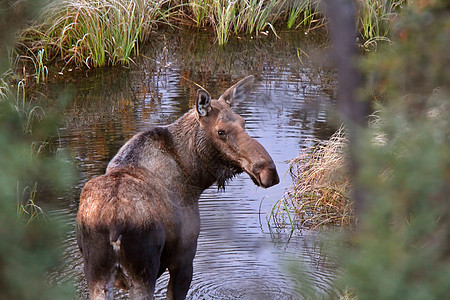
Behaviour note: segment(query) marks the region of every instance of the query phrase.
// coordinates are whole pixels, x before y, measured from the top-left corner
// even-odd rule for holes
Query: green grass
[[[108,65],[129,65],[138,54],[140,45],[149,39],[151,33],[159,24],[182,25],[189,24],[196,27],[208,28],[214,31],[218,45],[226,45],[231,35],[266,35],[271,32],[277,35],[276,30],[280,28],[312,30],[326,25],[326,20],[320,10],[320,0],[233,0],[193,0],[179,1],[159,0],[155,1],[143,0],[97,0],[93,1],[77,0],[53,1],[43,9],[41,15],[32,26],[22,32],[21,40],[26,52],[30,49],[37,63],[36,82],[44,80],[48,73],[43,67],[45,62],[58,58],[69,64],[81,67],[100,67]],[[359,0],[358,5],[358,23],[365,48],[372,48],[380,41],[388,41],[389,23],[395,16],[397,11],[405,4],[407,0]]]
[[[238,0],[234,1],[220,0],[193,0],[189,1],[182,1],[184,6],[187,6],[187,10],[183,10],[182,18],[194,21],[195,26],[212,28],[216,34],[216,40],[219,45],[225,45],[233,32],[235,35],[246,34],[258,34],[269,28],[275,33],[274,23],[282,16],[286,1],[264,0]]]
[[[388,37],[389,33],[390,23],[396,17],[398,12],[401,7],[406,5],[406,0],[358,0],[358,23],[362,37],[364,41],[363,47],[368,48],[372,48],[376,47],[377,43],[381,41],[390,41]]]
[[[3,229],[1,234],[0,259],[3,268],[9,270],[0,277],[0,285],[2,292],[2,299],[70,299],[73,288],[64,283],[60,286],[49,286],[47,278],[48,271],[59,266],[60,248],[60,240],[64,236],[63,226],[55,220],[46,217],[38,203],[39,198],[37,179],[39,179],[39,186],[45,186],[48,192],[52,193],[58,190],[69,188],[72,183],[68,181],[70,164],[57,159],[49,153],[41,155],[43,137],[53,133],[48,130],[49,126],[56,127],[56,123],[50,122],[49,117],[34,119],[42,113],[39,108],[33,107],[15,96],[15,89],[8,89],[0,100],[0,147],[2,154],[0,161],[0,188],[2,195],[0,202],[0,224]]]
[[[309,30],[314,29],[319,27],[325,23],[324,19],[318,8],[320,5],[320,0],[297,0],[290,3],[288,7],[287,19],[286,24],[288,29],[293,29],[304,28]]]
[[[268,0],[237,0],[233,1],[219,0],[189,0],[191,1],[180,1],[188,6],[187,11],[182,11],[187,20],[194,20],[195,26],[210,27],[215,31],[218,44],[222,45],[227,43],[229,37],[233,32],[237,35],[244,34],[258,34],[269,29],[275,33],[280,24],[284,25],[289,29],[295,29],[302,28],[306,30],[313,30],[326,24],[326,19],[320,10],[321,0],[284,0],[280,1]],[[370,47],[381,41],[388,41],[389,25],[401,7],[406,5],[406,0],[357,0],[358,16],[357,22],[360,29],[360,34],[364,42],[364,47]]]
[[[215,30],[217,38],[219,44],[225,44],[228,40],[228,38],[231,33],[232,27],[232,23],[236,16],[236,2],[221,3],[220,1],[214,1],[212,7],[213,26]]]
[[[191,18],[195,21],[196,26],[200,27],[204,25],[206,21],[207,12],[208,12],[207,8],[211,3],[211,1],[207,0],[191,0],[193,1],[189,1],[188,5],[190,9],[192,14]]]
[[[41,48],[35,52],[28,48],[25,55],[19,55],[16,64],[16,68],[21,65],[23,73],[23,77],[21,81],[28,78],[34,78],[34,83],[38,84],[47,80],[48,74],[48,67],[44,64],[45,60],[45,50],[47,49]],[[22,61],[22,63],[19,62]]]
[[[17,195],[22,196],[18,198],[17,213],[19,219],[24,220],[26,225],[30,224],[32,222],[37,218],[42,216],[46,216],[42,208],[35,203],[36,196],[37,190],[37,181],[33,187],[27,186],[23,189],[22,193],[20,193],[19,188],[20,184],[18,180],[17,185],[18,189],[17,191]]]
[[[170,11],[164,8],[168,0],[153,1],[141,0],[99,0],[93,1],[66,0],[53,2],[44,9],[41,16],[35,25],[23,32],[22,41],[35,51],[45,50],[47,60],[58,56],[68,63],[72,63],[77,66],[96,67],[121,64],[126,66],[132,61],[132,57],[139,54],[139,45],[147,40],[152,29],[159,22],[163,22],[168,18]]]
[[[14,72],[9,68],[0,78],[0,102],[3,101],[9,103],[11,107],[21,121],[23,134],[31,134],[33,129],[34,122],[45,117],[45,113],[42,108],[27,101],[27,91],[26,80],[25,78],[19,81],[15,87],[8,83],[14,76]],[[40,68],[37,64],[36,66],[45,72],[42,76],[47,75],[46,67],[42,65]],[[39,83],[38,79],[35,80]]]
[[[7,99],[11,92],[11,88],[9,83],[14,73],[12,70],[13,69],[7,69],[0,77],[0,101]]]

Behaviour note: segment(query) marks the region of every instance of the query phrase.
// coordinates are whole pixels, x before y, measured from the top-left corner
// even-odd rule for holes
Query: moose
[[[242,117],[231,110],[231,101],[242,101],[253,87],[254,77],[248,76],[229,88],[216,100],[211,98],[208,92],[202,89],[198,90],[194,107],[173,123],[166,126],[152,128],[137,134],[127,141],[108,164],[105,174],[89,180],[81,192],[79,209],[76,220],[77,243],[81,252],[84,264],[84,271],[91,299],[113,299],[113,286],[128,290],[131,299],[153,299],[156,279],[168,268],[170,276],[167,291],[167,299],[185,299],[192,279],[194,258],[200,229],[200,221],[198,201],[202,192],[215,183],[221,188],[238,173],[246,172],[257,186],[268,188],[280,182],[274,162],[264,147],[245,132],[245,123]]]

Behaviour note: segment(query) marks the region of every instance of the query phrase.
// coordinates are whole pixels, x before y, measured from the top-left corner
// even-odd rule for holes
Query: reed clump
[[[22,42],[33,52],[42,51],[48,61],[58,56],[67,63],[72,63],[77,66],[96,67],[121,64],[128,65],[132,60],[133,55],[139,55],[139,45],[147,40],[153,27],[167,18],[169,13],[164,7],[170,1],[166,0],[153,1],[141,0],[97,0],[93,1],[81,0],[64,0],[62,1],[54,1],[44,8],[42,14],[34,24],[22,33]]]
[[[288,225],[293,229],[297,227],[316,228],[323,225],[335,225],[340,226],[351,225],[353,218],[352,202],[349,196],[350,184],[348,173],[348,161],[347,152],[348,140],[345,132],[342,127],[327,141],[317,141],[316,145],[303,150],[301,155],[290,161],[290,174],[293,180],[292,186],[274,206],[270,214],[276,226],[284,226]]]
[[[319,13],[318,8],[320,1],[316,0],[284,0],[280,1],[272,0],[237,0],[233,1],[223,0],[190,0],[186,1],[181,1],[183,7],[182,12],[186,20],[192,20],[197,27],[211,27],[215,32],[217,41],[219,45],[226,44],[231,34],[239,35],[241,34],[258,35],[260,34],[267,35],[269,31],[277,35],[275,27],[279,28],[285,26],[289,29],[295,29],[302,27],[308,30],[317,27],[323,23],[323,15]]]
[[[386,42],[390,42],[389,35],[389,31],[391,23],[397,16],[401,9],[406,6],[407,2],[406,0],[358,0],[357,2],[358,6],[357,21],[360,34],[363,40],[362,46],[366,49],[371,49],[376,48],[378,42],[382,41]]]
[[[307,31],[321,27],[327,23],[326,17],[322,11],[322,0],[236,0],[232,1],[226,0],[187,0],[178,2],[177,10],[181,12],[182,19],[193,22],[196,27],[211,27],[215,31],[218,44],[226,44],[232,33],[238,35],[243,33],[250,34],[266,34],[270,30],[276,35],[276,28],[286,27],[290,29],[302,28]],[[407,0],[356,0],[357,10],[357,23],[362,41],[362,46],[367,49],[376,47],[377,42],[384,41],[389,41],[389,30],[391,21],[395,19],[400,10],[407,4]]]
[[[309,31],[326,25],[326,18],[321,11],[321,0],[315,0],[183,0],[176,1],[162,0],[152,1],[148,0],[61,0],[51,2],[43,8],[41,15],[30,28],[23,31],[21,35],[22,53],[31,51],[35,56],[39,55],[48,61],[58,57],[68,64],[90,67],[101,67],[107,65],[127,65],[133,62],[133,57],[139,55],[139,46],[150,38],[150,32],[160,24],[179,25],[191,25],[195,27],[209,28],[213,30],[219,45],[226,45],[231,35],[267,35],[270,31],[277,36],[277,30],[284,27],[290,29],[302,28]],[[390,23],[402,6],[406,5],[406,0],[358,0],[358,24],[364,48],[374,48],[379,41],[389,41],[388,35]]]
[[[272,30],[276,34],[274,25],[285,13],[284,9],[286,1],[264,0],[238,0],[234,1],[214,0],[189,0],[184,3],[188,7],[183,11],[186,18],[194,21],[196,26],[205,27],[211,27],[215,32],[218,44],[221,45],[226,44],[232,33],[238,35],[242,33],[251,34],[258,34],[268,29]]]

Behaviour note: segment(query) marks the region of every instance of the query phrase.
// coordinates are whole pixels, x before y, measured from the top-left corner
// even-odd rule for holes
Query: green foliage
[[[358,218],[358,230],[353,237],[352,246],[344,255],[347,272],[341,283],[344,287],[350,286],[359,299],[443,299],[448,297],[450,282],[450,204],[448,200],[450,149],[448,142],[449,124],[448,114],[450,98],[448,64],[450,57],[448,46],[450,42],[449,10],[438,10],[436,6],[421,8],[413,6],[404,12],[394,25],[394,38],[392,46],[371,55],[363,62],[369,82],[368,90],[377,89],[385,101],[380,105],[378,125],[367,132],[359,150],[363,171],[357,182],[365,187],[367,195],[366,211]],[[373,142],[376,137],[378,142]]]
[[[36,203],[38,197],[36,193],[38,185],[46,186],[48,190],[54,190],[67,185],[71,177],[68,167],[60,161],[50,157],[46,157],[35,148],[35,143],[48,135],[48,127],[55,127],[54,121],[49,119],[34,121],[32,127],[23,124],[24,120],[21,111],[17,110],[13,100],[5,99],[0,101],[0,147],[2,151],[0,158],[0,189],[1,193],[0,204],[0,231],[2,242],[0,246],[0,287],[2,299],[63,299],[71,297],[71,290],[63,287],[51,287],[45,283],[46,271],[60,262],[58,250],[58,239],[63,232],[61,227],[52,220],[44,217],[42,210]]]
[[[60,262],[59,239],[64,231],[60,224],[46,217],[42,208],[38,206],[39,196],[39,187],[45,187],[47,193],[67,186],[72,176],[67,165],[52,155],[44,153],[43,148],[49,136],[54,133],[58,115],[45,114],[40,106],[32,105],[27,101],[23,82],[18,85],[18,89],[11,88],[10,81],[15,75],[11,67],[11,57],[2,47],[0,55],[0,148],[2,152],[0,158],[0,299],[72,299],[72,289],[67,286],[50,286],[46,281],[47,272]],[[10,1],[0,3],[0,39],[6,48],[12,45],[14,35],[19,26],[31,17],[41,1]],[[42,78],[42,72],[38,77]]]
[[[443,1],[437,1],[431,6],[422,7],[411,5],[394,21],[392,29],[392,44],[366,56],[360,63],[364,71],[367,85],[359,96],[377,95],[377,110],[376,119],[372,120],[370,128],[364,131],[354,152],[358,154],[361,172],[355,182],[365,193],[365,208],[358,218],[356,231],[336,240],[340,246],[330,245],[333,254],[340,251],[344,272],[337,280],[338,290],[344,291],[341,299],[448,299],[450,280],[450,204],[448,200],[450,173],[449,121],[450,75],[448,71],[450,35],[450,10]],[[303,183],[291,194],[295,195],[309,186]],[[300,198],[305,203],[309,197],[304,193]],[[303,283],[302,289],[312,288],[307,283]],[[320,171],[323,161],[313,169]],[[291,271],[294,275],[301,266]],[[306,169],[304,175],[309,175]]]

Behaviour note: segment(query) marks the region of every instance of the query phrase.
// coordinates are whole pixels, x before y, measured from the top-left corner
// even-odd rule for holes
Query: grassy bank
[[[156,1],[138,0],[101,0],[95,1],[66,0],[52,2],[44,8],[42,14],[35,24],[22,33],[22,43],[25,49],[35,53],[41,50],[48,61],[58,56],[68,64],[72,63],[78,66],[97,67],[120,64],[127,65],[132,61],[132,57],[139,54],[139,45],[147,40],[153,27],[159,22],[163,21],[171,14],[167,9],[167,0]]]
[[[20,53],[25,54],[31,52],[35,56],[39,55],[49,61],[57,58],[62,60],[67,64],[90,67],[99,67],[107,65],[128,65],[139,52],[139,46],[150,38],[150,33],[163,24],[174,26],[190,26],[208,29],[214,31],[217,43],[221,45],[226,44],[230,36],[276,34],[280,30],[301,28],[306,32],[326,25],[326,20],[320,10],[320,1],[316,0],[238,0],[234,1],[222,0],[198,0],[178,1],[160,0],[156,1],[140,0],[98,0],[94,1],[76,0],[53,1],[43,9],[41,16],[28,28],[24,30],[21,36]],[[359,0],[358,5],[358,22],[363,43],[367,47],[376,45],[377,41],[388,40],[389,24],[405,1]]]

